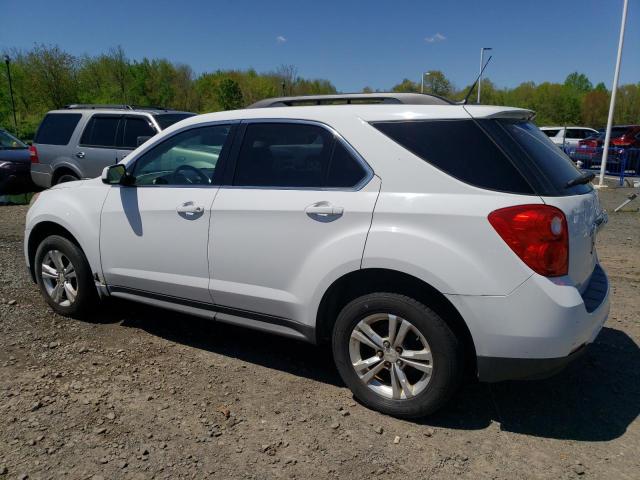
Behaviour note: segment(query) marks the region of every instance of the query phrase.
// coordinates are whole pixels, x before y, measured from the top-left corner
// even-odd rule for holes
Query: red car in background
[[[625,125],[623,126],[613,126],[611,132],[610,147],[627,147],[640,148],[640,125]],[[578,141],[579,147],[589,147],[593,148],[602,147],[604,143],[605,134],[603,133],[598,135]]]

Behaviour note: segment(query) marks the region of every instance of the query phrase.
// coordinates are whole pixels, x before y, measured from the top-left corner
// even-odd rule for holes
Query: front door
[[[214,302],[228,315],[247,316],[247,311],[293,320],[301,319],[309,302],[309,294],[321,285],[324,280],[344,268],[355,270],[359,268],[375,202],[379,192],[379,180],[370,169],[345,142],[325,127],[316,124],[299,122],[281,123],[255,122],[247,125],[235,165],[235,174],[230,185],[221,188],[214,202],[210,235],[211,289]]]
[[[232,127],[228,125],[212,125],[185,130],[175,134],[127,164],[128,172],[136,178],[132,186],[112,186],[102,210],[100,238],[102,268],[106,283],[110,288],[143,295],[149,294],[206,303],[212,303],[208,288],[209,274],[207,250],[212,203],[218,191],[217,176],[220,160],[226,152],[231,136]]]

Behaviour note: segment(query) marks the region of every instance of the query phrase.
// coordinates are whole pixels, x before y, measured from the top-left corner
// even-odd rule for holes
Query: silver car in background
[[[48,112],[39,126],[33,143],[32,152],[31,178],[36,185],[46,188],[59,183],[100,176],[104,167],[117,163],[139,145],[170,125],[196,114],[155,107],[139,107],[127,105],[69,105],[62,109]]]

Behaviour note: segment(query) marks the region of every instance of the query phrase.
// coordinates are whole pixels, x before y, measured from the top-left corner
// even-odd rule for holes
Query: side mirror
[[[151,138],[153,137],[149,136],[138,136],[137,139],[137,146],[139,146],[141,145]]]
[[[126,180],[128,176],[125,165],[123,164],[115,164],[104,168],[102,174],[102,181],[103,183],[111,185],[126,184]]]

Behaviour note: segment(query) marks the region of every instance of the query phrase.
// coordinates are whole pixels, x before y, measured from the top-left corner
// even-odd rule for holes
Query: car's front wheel
[[[406,296],[390,293],[374,293],[357,298],[345,306],[337,318],[333,334],[333,352],[335,361],[341,377],[357,398],[366,406],[390,415],[408,418],[425,416],[440,408],[458,386],[463,368],[462,349],[459,341],[444,320],[436,313],[421,303]]]
[[[66,238],[55,234],[44,239],[37,248],[34,260],[34,270],[37,283],[47,302],[55,312],[65,316],[76,317],[82,317],[92,309],[97,302],[97,294],[90,267],[81,249],[75,244]]]

